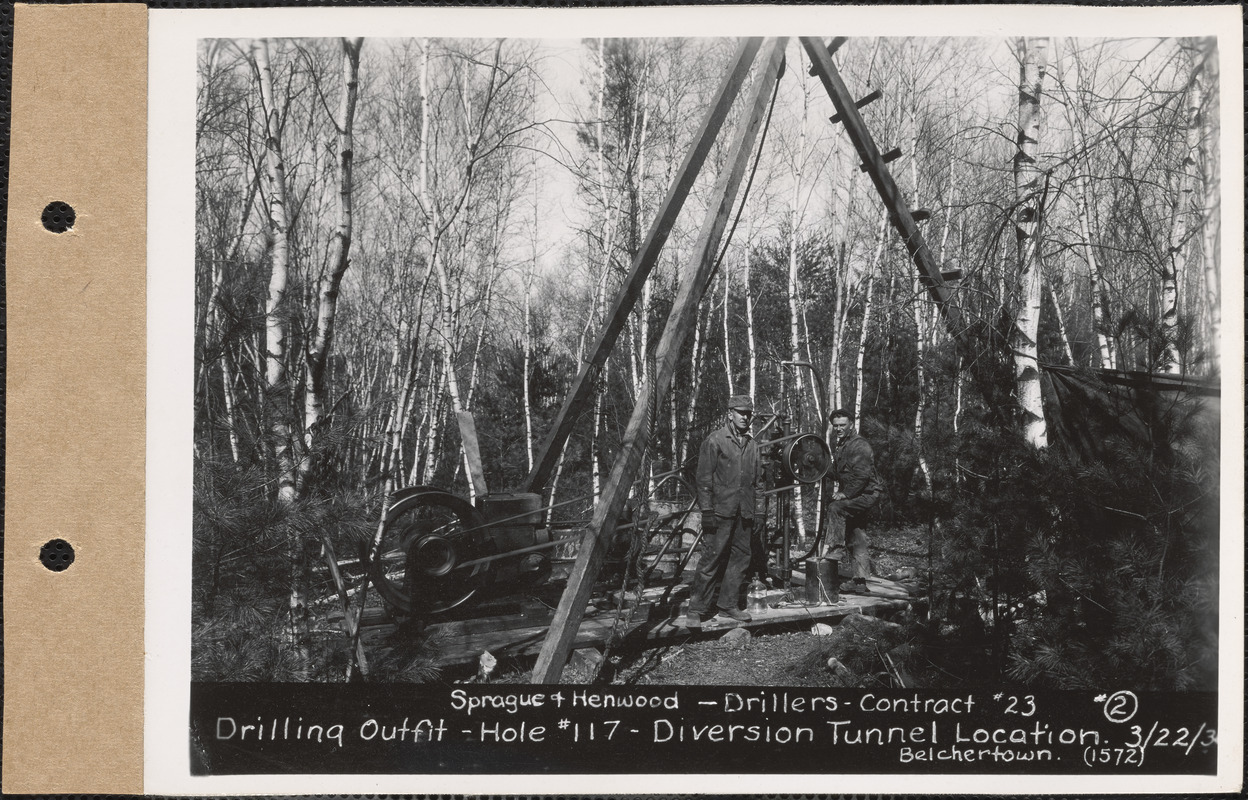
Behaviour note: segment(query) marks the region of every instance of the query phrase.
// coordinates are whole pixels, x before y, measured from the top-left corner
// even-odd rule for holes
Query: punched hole
[[[73,562],[75,557],[73,546],[63,539],[53,539],[42,545],[40,553],[40,561],[48,569],[55,572],[65,571]]]
[[[49,231],[55,233],[63,233],[72,228],[76,218],[75,210],[65,202],[55,201],[46,206],[42,213],[42,224]]]

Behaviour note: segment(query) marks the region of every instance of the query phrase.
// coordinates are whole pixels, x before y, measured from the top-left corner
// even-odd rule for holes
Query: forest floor
[[[687,640],[667,646],[610,655],[604,665],[574,661],[564,671],[565,682],[582,683],[595,681],[599,683],[630,684],[793,686],[832,687],[890,685],[890,668],[883,655],[892,651],[894,665],[908,656],[906,627],[895,623],[904,621],[904,612],[896,622],[853,614],[839,624],[804,630],[754,633],[744,629],[732,629],[717,638]],[[871,530],[873,573],[886,577],[907,573],[926,575],[928,557],[926,529],[910,528]],[[903,669],[902,679],[912,686]]]

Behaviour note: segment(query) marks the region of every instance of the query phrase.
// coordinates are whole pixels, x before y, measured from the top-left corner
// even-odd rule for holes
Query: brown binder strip
[[[7,262],[8,326],[5,535],[4,540],[4,690],[3,789],[6,793],[140,793],[143,773],[146,146],[147,10],[141,3],[21,6],[15,8]],[[53,573],[40,562],[40,546],[56,538],[70,543],[76,558],[67,569]],[[76,213],[72,229],[54,234],[40,221],[46,205],[60,201]]]

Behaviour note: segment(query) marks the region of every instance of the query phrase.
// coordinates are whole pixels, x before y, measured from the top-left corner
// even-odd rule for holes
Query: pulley
[[[783,445],[780,462],[783,473],[796,482],[805,484],[814,483],[822,479],[831,468],[831,456],[829,448],[822,438],[814,434],[798,434]]]
[[[377,553],[370,565],[371,578],[385,602],[400,613],[428,615],[444,612],[463,604],[476,594],[489,580],[489,563],[483,563],[457,568],[462,564],[494,554],[495,548],[481,516],[471,504],[456,495],[433,487],[421,486],[404,490],[397,495],[386,516]]]

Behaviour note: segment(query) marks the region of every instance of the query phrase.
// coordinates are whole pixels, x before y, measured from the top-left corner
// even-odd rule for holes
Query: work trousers
[[[847,499],[831,501],[826,508],[826,526],[819,553],[819,557],[836,559],[840,562],[842,574],[848,571],[848,577],[867,579],[870,575],[869,538],[864,526],[871,510],[877,500],[877,495],[873,492]],[[848,548],[849,559],[845,557]]]
[[[739,513],[732,518],[704,514],[700,556],[690,592],[689,612],[697,614],[709,614],[713,604],[720,610],[738,609],[740,592],[745,580],[745,572],[750,559],[750,546],[753,524],[753,519],[744,519]],[[714,520],[714,528],[708,526],[708,518]]]

